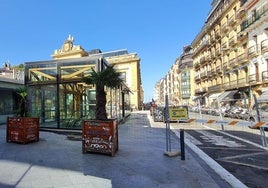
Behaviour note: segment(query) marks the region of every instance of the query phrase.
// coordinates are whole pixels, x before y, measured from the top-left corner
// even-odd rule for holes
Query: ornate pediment
[[[51,56],[55,59],[68,58],[82,57],[87,55],[87,52],[79,45],[73,45],[74,40],[73,36],[69,35],[67,39],[64,42],[61,48],[62,49],[57,49],[55,50],[53,55]]]
[[[67,40],[65,40],[63,45],[62,46],[61,51],[64,52],[68,52],[72,50],[73,48],[73,44],[74,38],[70,35],[69,35]]]

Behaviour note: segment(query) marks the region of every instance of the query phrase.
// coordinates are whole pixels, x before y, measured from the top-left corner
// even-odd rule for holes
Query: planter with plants
[[[17,94],[19,95],[20,99],[19,108],[19,112],[18,116],[11,117],[7,117],[6,137],[6,141],[9,142],[16,142],[25,144],[34,141],[39,141],[39,117],[28,117],[27,110],[26,98],[27,96],[27,91],[26,87],[23,87],[18,90]]]
[[[113,156],[118,149],[118,119],[108,119],[106,111],[106,96],[105,87],[113,89],[119,88],[123,81],[120,77],[120,73],[115,70],[113,66],[107,66],[104,70],[100,71],[96,71],[93,69],[88,77],[83,77],[83,82],[89,85],[94,85],[96,89],[96,106],[95,119],[83,120],[82,125],[82,152],[84,153],[88,152],[108,154]]]

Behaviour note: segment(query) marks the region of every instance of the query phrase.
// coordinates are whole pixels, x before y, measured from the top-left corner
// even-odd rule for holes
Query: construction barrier
[[[190,119],[186,122],[191,123],[195,123],[212,124],[221,124],[223,130],[223,125],[238,126],[245,126],[249,127],[253,129],[255,129],[259,128],[261,136],[262,144],[264,147],[268,147],[268,142],[265,133],[265,128],[268,128],[268,124],[267,126],[266,122],[251,122],[243,121],[233,120],[229,121],[221,120],[207,119],[209,120],[201,119]]]
[[[196,123],[213,124],[230,125],[234,126],[238,125],[236,126],[246,126],[252,128],[268,127],[265,122],[251,122],[243,121],[233,120],[229,121],[223,120],[205,119],[190,119],[186,122],[191,123]]]

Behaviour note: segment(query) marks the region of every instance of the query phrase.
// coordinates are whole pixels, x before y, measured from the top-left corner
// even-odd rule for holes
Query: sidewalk
[[[203,187],[207,188],[228,187],[232,187],[226,182],[192,152],[186,147],[186,158],[183,162],[179,156],[175,157],[168,157],[164,155],[166,148],[166,131],[164,123],[155,123],[151,121],[148,112],[133,112],[124,124],[120,124],[119,131],[119,150],[114,157],[98,154],[82,154],[81,147],[81,141],[68,140],[66,135],[62,135],[49,132],[40,132],[40,141],[24,145],[15,143],[6,143],[6,126],[1,124],[0,129],[0,188],[5,187],[9,188],[13,187],[38,188],[44,187],[59,188],[73,187],[98,188],[124,188],[163,187],[175,188],[179,187],[186,188],[198,188]],[[179,139],[173,134],[171,134],[172,142],[172,150],[180,150],[180,146]]]

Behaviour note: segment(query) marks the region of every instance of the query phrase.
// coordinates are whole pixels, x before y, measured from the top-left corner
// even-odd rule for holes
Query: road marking
[[[205,149],[209,149],[220,150],[218,149],[223,150],[227,150],[242,151],[250,151],[253,152],[251,151],[259,152],[263,150],[259,149],[255,149],[241,148],[229,148],[223,147],[209,146],[200,146],[200,148]]]
[[[246,166],[247,166],[263,170],[268,170],[268,167],[260,166],[257,165],[244,162],[232,161],[235,159],[237,159],[245,157],[253,157],[257,155],[266,154],[267,156],[267,152],[259,152],[255,153],[245,154],[240,155],[230,156],[217,159],[218,160],[226,162],[228,162],[241,165]],[[253,158],[252,160],[254,160]]]
[[[200,137],[206,142],[208,142],[217,146],[235,147],[245,147],[245,146],[241,144],[223,137],[224,136],[219,136],[211,133],[207,131],[197,131],[199,130],[195,131],[202,135]]]
[[[236,139],[246,143],[250,144],[254,146],[265,150],[268,151],[268,147],[265,147],[260,145],[244,139],[237,136],[235,136],[225,132],[216,130],[216,129],[203,125],[202,126],[208,129],[213,130],[220,133],[225,135]]]

